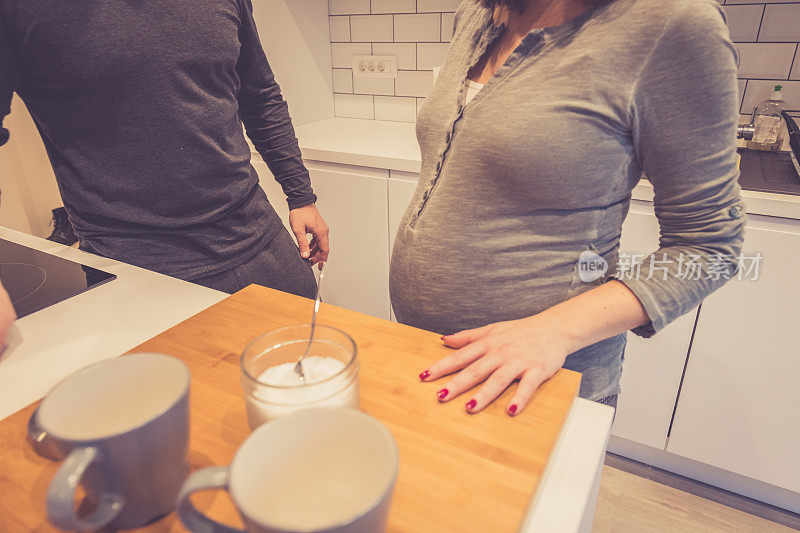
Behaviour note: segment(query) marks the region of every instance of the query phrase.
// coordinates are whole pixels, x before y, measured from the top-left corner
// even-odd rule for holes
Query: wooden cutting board
[[[320,308],[320,323],[338,327],[351,335],[357,343],[360,362],[361,409],[380,420],[393,432],[400,449],[400,468],[390,516],[389,532],[507,532],[518,530],[580,385],[580,374],[563,369],[542,386],[525,412],[512,419],[503,412],[513,390],[479,414],[466,414],[462,398],[441,405],[434,395],[442,383],[420,383],[418,373],[449,352],[436,334],[324,304]],[[177,356],[188,365],[192,372],[190,461],[193,468],[229,464],[237,449],[249,434],[239,376],[239,356],[247,343],[260,334],[278,327],[307,322],[312,304],[306,299],[253,285],[135,348],[132,352],[159,352]],[[47,487],[59,464],[37,457],[25,440],[25,427],[35,404],[0,422],[0,532],[49,531],[44,504]],[[242,524],[226,493],[208,492],[195,495],[196,505],[218,519],[232,524]],[[174,513],[144,529],[148,531],[183,531]]]

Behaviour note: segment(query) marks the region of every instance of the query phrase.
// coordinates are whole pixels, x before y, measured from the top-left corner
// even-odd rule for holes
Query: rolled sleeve
[[[734,275],[744,236],[745,209],[740,196],[736,132],[738,117],[738,92],[735,54],[721,8],[711,1],[701,0],[678,12],[661,36],[642,71],[631,99],[632,129],[635,150],[645,174],[654,186],[655,213],[660,225],[660,248],[641,263],[636,276],[618,277],[639,299],[651,321],[632,331],[647,338],[690,310]]]

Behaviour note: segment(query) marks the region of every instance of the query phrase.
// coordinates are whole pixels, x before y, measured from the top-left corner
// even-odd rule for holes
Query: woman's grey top
[[[714,0],[610,0],[562,26],[531,31],[475,98],[464,107],[460,103],[466,73],[503,29],[492,24],[491,12],[474,0],[467,0],[458,8],[451,47],[434,87],[418,117],[417,134],[423,160],[419,185],[397,233],[391,264],[391,297],[399,321],[443,334],[532,315],[617,277],[640,299],[651,321],[634,332],[648,337],[697,305],[733,272],[742,246],[745,217],[737,180],[736,128],[738,115],[737,71],[734,51],[721,7]],[[645,172],[655,189],[655,211],[661,227],[660,249],[644,263],[638,277],[617,275],[619,239],[633,189]],[[625,334],[592,345],[568,356],[565,367],[583,372],[581,396],[596,399],[618,393]],[[598,255],[609,264],[606,274],[593,281],[584,282],[583,259]],[[690,262],[695,275],[685,276]]]

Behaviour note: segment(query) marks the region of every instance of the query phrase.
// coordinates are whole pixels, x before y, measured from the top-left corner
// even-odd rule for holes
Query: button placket
[[[453,138],[455,134],[456,126],[463,116],[463,106],[459,104],[457,116],[451,124],[446,134],[445,140],[445,144],[438,158],[435,170],[435,175],[431,182],[430,186],[423,193],[421,205],[413,218],[413,222],[416,222],[421,215],[425,208],[429,199],[441,176],[441,172],[443,167],[444,161],[452,143]]]
[[[463,117],[465,107],[463,96],[464,90],[463,83],[458,93],[458,103],[455,116],[446,132],[445,141],[444,145],[438,157],[433,178],[429,186],[422,195],[422,200],[416,213],[412,216],[411,225],[413,227],[421,216],[434,189],[438,183],[446,156],[447,156],[456,132],[457,125]],[[497,27],[492,25],[490,29],[482,35],[475,54],[470,62],[470,66],[474,64],[480,59],[490,43],[502,32],[504,25]],[[468,68],[464,73],[464,79],[466,79]]]

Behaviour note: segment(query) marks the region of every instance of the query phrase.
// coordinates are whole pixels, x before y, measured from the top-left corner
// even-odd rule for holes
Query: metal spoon
[[[308,344],[304,353],[298,360],[294,368],[294,370],[299,376],[301,383],[305,384],[305,377],[302,365],[302,361],[309,354],[313,340],[315,331],[318,312],[319,312],[321,289],[324,273],[323,271],[324,263],[320,263],[319,269],[320,271],[317,290],[315,298],[315,302],[312,317],[310,334]]]

